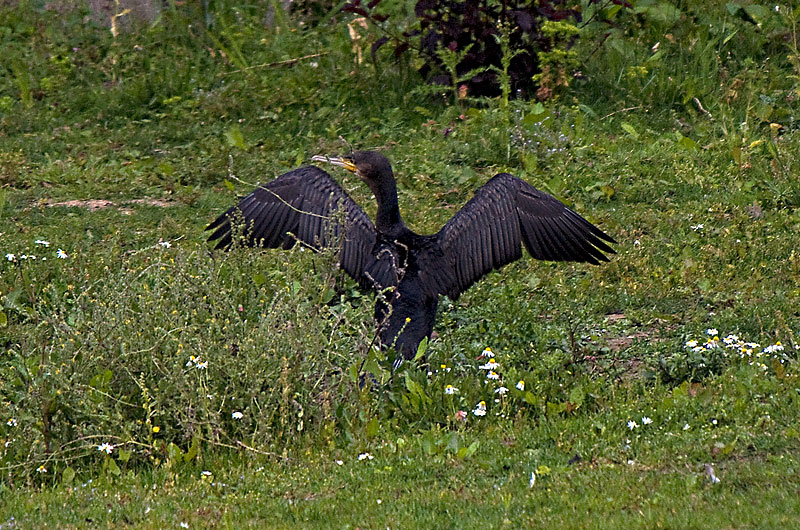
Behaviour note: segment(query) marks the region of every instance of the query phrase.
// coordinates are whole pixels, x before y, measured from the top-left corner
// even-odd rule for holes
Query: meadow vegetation
[[[265,7],[217,1],[206,11],[174,4],[149,25],[115,35],[89,23],[83,10],[51,11],[34,1],[0,9],[0,486],[0,527],[253,527],[410,528],[553,525],[566,528],[675,527],[790,528],[800,524],[800,371],[800,212],[800,7],[743,2],[640,0],[629,9],[610,2],[586,3],[574,46],[548,56],[549,65],[569,67],[570,75],[544,100],[515,98],[501,67],[499,97],[479,97],[422,81],[420,56],[372,46],[388,30],[353,22],[359,16],[318,1],[289,16],[276,9],[265,26]],[[391,355],[374,349],[373,298],[335,267],[334,252],[236,250],[212,253],[202,229],[244,193],[317,154],[341,154],[352,149],[380,149],[393,161],[405,222],[417,232],[434,233],[490,176],[506,170],[553,194],[616,238],[618,255],[602,267],[522,260],[490,275],[455,302],[443,299],[424,367],[407,363],[391,377]],[[375,203],[356,176],[332,172],[369,214]],[[387,24],[414,23],[407,3],[386,1]],[[440,63],[458,80],[453,57],[443,50]]]

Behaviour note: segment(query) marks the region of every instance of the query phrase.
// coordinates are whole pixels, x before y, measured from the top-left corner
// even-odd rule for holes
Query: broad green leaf
[[[742,162],[741,152],[742,153],[741,147],[737,146],[732,149],[732,157],[737,166],[741,166]]]
[[[327,304],[331,302],[331,301],[335,295],[335,290],[330,288],[326,288],[323,292],[322,294],[321,301],[323,304]]]
[[[225,131],[225,135],[228,145],[243,150],[247,150],[248,148],[243,135],[240,128],[238,124],[234,124]]]
[[[118,477],[121,473],[121,471],[114,459],[109,457],[108,460],[108,471],[112,474]]]
[[[62,477],[61,484],[67,485],[71,484],[76,474],[74,469],[71,467],[66,467],[62,473]]]
[[[405,383],[407,390],[411,393],[416,395],[420,395],[424,394],[422,387],[412,379],[410,373],[405,373]]]
[[[164,175],[169,176],[173,175],[176,171],[174,166],[170,163],[166,161],[162,161],[158,166],[158,170]]]
[[[192,443],[188,451],[183,456],[184,461],[188,463],[193,459],[199,454],[200,446],[200,439],[195,436],[192,441]]]
[[[377,417],[373,417],[367,424],[365,431],[366,436],[369,440],[373,438],[378,434],[379,428],[379,422]]]
[[[452,432],[448,438],[447,443],[446,449],[450,452],[455,452],[457,453],[460,449],[460,438],[457,432]]]
[[[615,17],[616,14],[621,10],[623,6],[621,5],[615,5],[603,10],[604,19],[609,20]]]
[[[585,394],[584,390],[580,387],[574,387],[569,394],[569,398],[570,402],[577,406],[579,406],[583,404],[585,398]]]
[[[461,451],[459,449],[459,458],[464,459],[468,458],[474,455],[477,451],[480,445],[480,441],[476,440],[467,447],[461,449],[465,449],[465,450],[462,456]]]
[[[635,138],[636,138],[640,137],[638,133],[632,125],[626,122],[622,122],[621,124],[621,128],[630,135]]]
[[[735,16],[742,7],[737,3],[733,2],[729,2],[725,5],[727,10],[731,15]]]
[[[426,336],[420,343],[416,354],[414,358],[415,362],[419,360],[425,355],[428,345],[428,339]]]
[[[684,136],[678,132],[676,132],[677,143],[682,147],[688,150],[694,150],[698,148],[698,146],[696,142],[690,138]]]
[[[173,461],[178,459],[182,457],[183,453],[181,449],[175,443],[169,443],[167,450],[168,458]]]
[[[359,370],[362,361],[356,361],[348,367],[348,372],[350,376],[351,382],[358,382]]]

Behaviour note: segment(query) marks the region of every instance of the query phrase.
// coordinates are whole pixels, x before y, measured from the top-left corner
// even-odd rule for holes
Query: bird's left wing
[[[435,244],[419,258],[423,286],[427,292],[445,294],[454,299],[484,275],[521,257],[523,244],[533,258],[542,260],[587,262],[594,264],[608,260],[604,253],[616,253],[605,242],[614,243],[612,238],[549,194],[539,191],[522,180],[505,173],[495,176],[477,191],[475,195],[437,234]]]
[[[297,240],[315,249],[326,248],[341,241],[339,264],[348,274],[365,287],[373,287],[373,283],[368,277],[384,273],[381,266],[373,263],[372,251],[376,240],[376,231],[372,222],[366,214],[328,173],[316,167],[306,166],[289,172],[266,184],[259,187],[211,223],[205,230],[214,230],[208,240],[218,240],[215,248],[230,248],[236,233],[233,226],[240,218],[242,225],[242,243],[247,246],[290,249]],[[364,275],[369,268],[370,275]]]

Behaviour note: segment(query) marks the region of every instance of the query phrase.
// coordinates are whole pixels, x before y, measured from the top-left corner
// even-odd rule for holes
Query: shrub
[[[508,71],[513,96],[530,97],[538,84],[541,89],[537,95],[543,99],[551,98],[554,87],[567,84],[575,61],[569,50],[577,39],[578,29],[567,21],[579,22],[583,19],[580,7],[561,0],[550,0],[502,2],[458,0],[441,2],[432,0],[418,0],[414,6],[418,26],[391,37],[384,36],[373,44],[373,52],[389,41],[394,40],[394,54],[398,55],[412,48],[418,50],[424,62],[419,72],[432,84],[449,85],[452,79],[441,53],[446,50],[458,56],[457,72],[461,89],[472,96],[498,96],[502,90],[498,72],[502,72],[504,51],[501,40],[507,40],[512,56]],[[382,24],[388,17],[375,11],[375,7],[383,0],[373,0],[365,4],[360,0],[353,0],[342,9],[368,18],[376,24]],[[629,3],[622,0],[610,0],[613,5],[630,7]],[[588,4],[598,4],[600,0],[590,0]]]

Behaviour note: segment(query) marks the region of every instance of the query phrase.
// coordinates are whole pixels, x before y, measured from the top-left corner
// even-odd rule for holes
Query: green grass
[[[529,464],[531,450],[499,448],[494,455],[469,462],[432,459],[417,451],[376,455],[372,461],[357,461],[351,454],[341,466],[314,456],[279,464],[256,459],[208,462],[213,474],[205,477],[203,467],[195,467],[180,474],[167,470],[126,475],[111,484],[103,480],[57,487],[31,497],[17,497],[10,503],[16,513],[30,513],[19,525],[39,526],[56,522],[63,528],[105,525],[144,528],[178,527],[184,521],[191,528],[298,528],[399,528],[461,526],[517,527],[551,523],[563,528],[678,527],[784,528],[793,526],[799,506],[796,494],[786,492],[797,487],[796,464],[788,454],[765,459],[737,459],[715,469],[725,482],[711,488],[697,470],[679,461],[655,467],[607,461],[562,465],[537,479],[533,488],[529,488]],[[795,481],[777,485],[794,465]],[[420,469],[420,458],[428,462]]]
[[[635,13],[621,11],[604,47],[597,47],[608,27],[588,24],[578,46],[583,75],[551,102],[483,101],[448,107],[452,94],[434,95],[415,74],[415,58],[396,61],[382,48],[377,63],[356,64],[344,19],[318,26],[278,20],[278,27],[264,30],[258,9],[219,4],[211,27],[189,8],[166,12],[153,26],[114,38],[104,29],[84,30],[80,11],[58,15],[29,7],[0,10],[0,35],[6,55],[0,91],[0,527],[195,527],[488,527],[553,525],[558,527],[791,528],[800,521],[797,493],[800,386],[795,345],[799,343],[800,206],[798,15],[750,9],[751,23],[735,6],[711,1],[675,12],[664,2],[638,2]],[[309,161],[313,154],[348,151],[340,136],[357,148],[382,148],[395,165],[402,213],[413,230],[434,233],[491,175],[507,170],[554,194],[616,238],[618,255],[601,267],[522,260],[484,279],[454,303],[443,299],[429,352],[431,373],[408,366],[389,381],[388,359],[373,350],[372,299],[334,267],[332,253],[238,251],[212,254],[204,240],[203,227],[255,184]],[[742,355],[726,346],[693,351],[685,342],[709,340],[708,327],[761,345]],[[376,206],[357,178],[333,174],[371,215]],[[501,380],[488,383],[476,357],[489,345],[497,356]],[[100,210],[57,202],[111,200]],[[361,388],[360,367],[382,387]],[[712,464],[720,483],[710,482],[703,465]],[[488,405],[485,418],[471,413],[482,400]],[[510,389],[502,399],[493,391],[501,384]],[[290,65],[274,63],[320,53]]]

